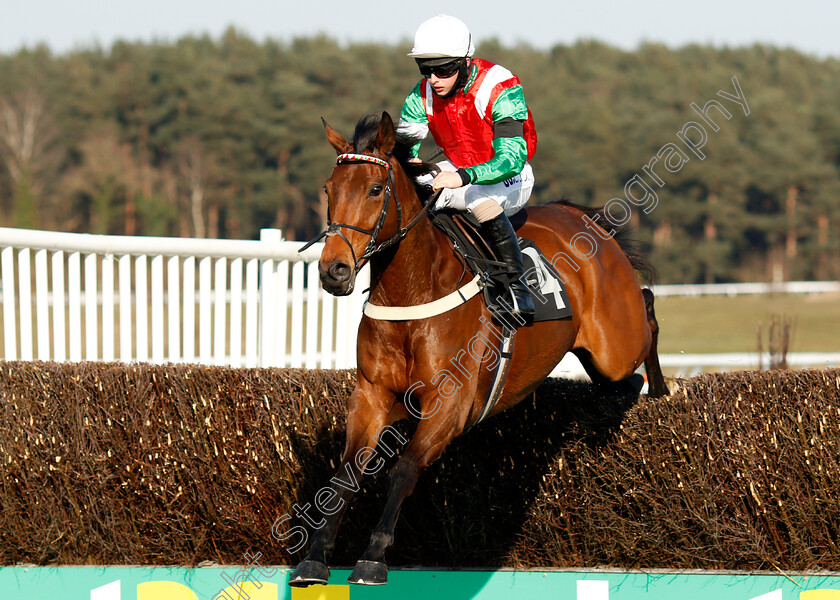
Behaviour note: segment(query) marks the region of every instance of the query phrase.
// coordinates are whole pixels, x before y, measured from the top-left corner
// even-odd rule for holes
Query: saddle
[[[446,234],[452,242],[454,249],[474,275],[481,275],[485,285],[483,290],[485,301],[488,305],[495,304],[494,300],[500,296],[509,295],[509,291],[495,279],[496,275],[504,271],[507,265],[498,261],[491,248],[482,237],[479,223],[470,214],[451,209],[443,209],[432,213],[432,220],[435,226]],[[517,237],[522,252],[525,269],[525,282],[531,294],[536,310],[534,322],[568,318],[573,316],[563,280],[533,241],[522,237]],[[524,209],[509,217],[515,232],[525,223],[527,217]]]

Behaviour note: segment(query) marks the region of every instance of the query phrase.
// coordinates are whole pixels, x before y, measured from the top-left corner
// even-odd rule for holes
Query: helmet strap
[[[467,82],[468,81],[471,69],[471,62],[468,56],[464,58],[460,65],[459,71],[459,75],[455,85],[453,89],[458,90],[463,89]]]
[[[442,98],[448,98],[453,96],[464,87],[469,77],[471,64],[468,68],[468,61],[469,57],[463,57],[458,59],[459,63],[458,78],[450,91],[444,95],[438,95]]]

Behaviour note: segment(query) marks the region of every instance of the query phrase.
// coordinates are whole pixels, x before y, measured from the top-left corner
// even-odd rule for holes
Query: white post
[[[259,356],[259,366],[275,366],[276,321],[277,283],[275,273],[275,260],[264,260],[261,264],[259,338],[260,351]],[[260,242],[267,245],[271,245],[281,242],[283,238],[281,231],[276,229],[262,229],[260,233]]]
[[[159,255],[154,255],[151,261],[151,293],[152,353],[152,363],[161,364],[165,361],[164,347],[165,343],[164,310],[164,278],[163,267],[164,263],[163,256]]]
[[[225,364],[226,332],[227,317],[226,304],[226,300],[227,284],[226,280],[227,272],[227,258],[218,258],[215,262],[215,272],[214,333],[213,356],[213,364],[220,366]]]
[[[289,260],[283,260],[278,262],[275,275],[275,301],[274,310],[275,328],[273,333],[275,349],[273,366],[280,366],[285,367],[289,366],[287,337],[289,314]]]
[[[229,365],[235,367],[240,367],[242,364],[242,300],[243,278],[243,260],[239,258],[231,260],[230,287],[230,330],[229,341],[230,351]]]
[[[246,329],[245,336],[245,366],[252,368],[259,365],[259,353],[258,349],[259,333],[259,292],[258,288],[259,262],[256,258],[247,261],[246,270],[246,308],[245,325]]]
[[[120,257],[118,262],[120,329],[119,333],[120,341],[120,359],[124,362],[130,362],[133,356],[132,345],[132,322],[131,261],[131,256],[127,254]]]
[[[292,269],[292,296],[291,329],[291,359],[290,366],[294,368],[299,368],[303,366],[303,354],[304,350],[303,339],[304,313],[303,314],[304,302],[304,268],[305,266],[303,262],[294,262]]]
[[[148,361],[149,354],[148,341],[148,292],[147,259],[146,255],[140,255],[135,258],[135,300],[136,338],[136,344],[135,359],[140,362],[144,362]]]
[[[18,286],[20,302],[19,310],[21,343],[20,344],[20,358],[23,360],[33,360],[33,354],[32,308],[31,289],[31,279],[30,252],[29,248],[22,248],[18,254]]]
[[[103,300],[102,313],[102,333],[103,337],[102,356],[103,360],[112,362],[115,358],[115,310],[114,287],[114,266],[115,260],[113,254],[105,254],[102,260],[102,296]]]
[[[82,361],[81,306],[81,260],[79,252],[72,252],[68,258],[68,293],[69,315],[69,355],[70,361],[77,362]]]
[[[320,290],[318,266],[318,262],[312,262],[307,267],[306,323],[306,334],[305,365],[306,369],[315,369],[318,365],[318,328],[320,308],[319,305]]]
[[[65,278],[64,251],[55,251],[52,256],[52,280],[53,302],[53,350],[54,360],[62,362],[66,360],[66,326],[65,303]]]
[[[35,278],[36,312],[37,350],[38,359],[44,361],[50,360],[50,345],[48,273],[47,264],[47,251],[42,249],[35,252]]]
[[[167,322],[168,334],[168,352],[169,360],[174,363],[181,362],[180,338],[181,318],[179,269],[180,263],[180,257],[176,256],[171,256],[167,262],[168,324]]]
[[[99,359],[98,350],[98,296],[97,265],[98,255],[91,253],[86,256],[84,261],[85,281],[85,321],[86,341],[85,345],[86,349],[86,360],[95,361]]]
[[[183,268],[183,360],[188,363],[194,362],[195,358],[195,267],[196,258],[191,256],[184,259]]]
[[[2,268],[3,296],[4,342],[4,359],[8,361],[17,359],[17,316],[15,298],[14,253],[14,248],[7,247],[2,250],[0,261],[0,267]]]
[[[211,292],[211,257],[204,257],[199,260],[199,362],[203,364],[211,364],[212,358],[212,345]]]

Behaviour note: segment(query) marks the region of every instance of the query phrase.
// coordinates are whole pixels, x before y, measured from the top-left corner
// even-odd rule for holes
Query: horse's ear
[[[353,147],[343,136],[329,126],[322,116],[322,122],[324,125],[326,130],[327,138],[330,143],[335,149],[338,154],[343,154],[352,151]]]
[[[395,143],[395,129],[393,121],[388,112],[383,112],[378,131],[377,146],[380,151],[381,152],[386,155],[390,155],[394,149]]]

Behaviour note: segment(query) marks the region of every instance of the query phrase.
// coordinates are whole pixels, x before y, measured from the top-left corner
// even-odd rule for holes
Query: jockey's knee
[[[470,209],[473,215],[479,223],[483,223],[492,219],[502,214],[504,210],[499,202],[491,198],[487,198]]]

